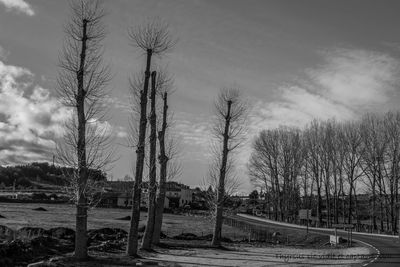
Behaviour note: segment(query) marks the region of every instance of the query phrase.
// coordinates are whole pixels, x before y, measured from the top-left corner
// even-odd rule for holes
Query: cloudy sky
[[[109,123],[116,133],[115,144],[119,157],[109,174],[115,179],[121,179],[127,174],[132,176],[133,151],[125,147],[129,126],[128,77],[142,69],[145,57],[128,44],[127,29],[157,16],[170,24],[171,33],[179,39],[173,51],[159,61],[174,76],[176,91],[172,96],[170,108],[175,112],[175,131],[180,134],[182,174],[177,180],[190,185],[201,185],[209,163],[210,119],[213,113],[213,102],[220,88],[236,84],[251,105],[247,143],[238,157],[238,173],[241,178],[243,192],[251,189],[244,167],[250,152],[251,139],[262,129],[278,127],[282,125],[303,126],[314,118],[326,119],[334,117],[339,120],[355,119],[365,112],[381,112],[396,108],[400,97],[399,82],[400,66],[399,1],[341,0],[304,0],[300,1],[280,0],[259,1],[223,0],[179,0],[163,1],[105,0],[108,15],[105,19],[108,34],[105,40],[105,60],[111,64],[114,79],[110,84],[111,94],[108,99],[111,109]],[[55,91],[58,59],[64,36],[63,27],[68,20],[68,0],[0,0],[0,164],[18,164],[34,161],[51,161],[55,145],[54,138],[62,134],[62,122],[69,113],[59,105]]]

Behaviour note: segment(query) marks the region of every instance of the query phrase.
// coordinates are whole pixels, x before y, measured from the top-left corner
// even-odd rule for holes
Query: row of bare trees
[[[137,256],[138,248],[138,230],[140,218],[140,206],[143,183],[147,143],[148,145],[148,209],[147,220],[141,248],[147,250],[151,249],[153,244],[159,244],[160,238],[166,190],[166,183],[168,175],[168,170],[172,171],[168,166],[169,159],[175,155],[174,145],[168,142],[167,133],[170,117],[168,111],[168,99],[172,86],[172,81],[165,71],[156,71],[157,67],[152,61],[154,56],[160,57],[166,53],[173,47],[175,42],[171,37],[167,25],[157,20],[130,29],[129,34],[132,45],[141,51],[146,55],[146,64],[144,74],[131,79],[131,94],[134,100],[132,104],[133,118],[131,125],[131,132],[130,145],[136,149],[135,179],[132,200],[132,212],[130,228],[128,237],[127,254],[131,256]],[[160,168],[158,182],[157,179],[157,150],[159,153],[158,157]],[[145,133],[149,124],[150,130],[149,135]],[[150,113],[146,112],[150,105]],[[157,139],[159,144],[159,149],[157,149]],[[147,135],[149,142],[145,142]],[[161,116],[161,121],[157,115]]]
[[[253,143],[253,151],[248,166],[250,178],[253,183],[262,187],[272,208],[274,218],[278,220],[293,220],[300,208],[315,210],[318,225],[329,225],[333,223],[356,223],[361,226],[362,219],[367,219],[371,225],[370,230],[388,231],[394,233],[398,230],[398,201],[400,154],[400,113],[389,112],[383,115],[368,114],[358,121],[338,122],[334,120],[322,121],[313,121],[302,130],[293,128],[282,128],[262,131]],[[366,214],[360,214],[363,210],[358,198],[365,197],[369,207]]]
[[[92,176],[92,171],[103,170],[113,159],[112,136],[105,120],[106,108],[104,101],[108,93],[107,86],[111,78],[109,66],[103,63],[103,51],[102,42],[106,33],[103,20],[106,13],[100,1],[78,0],[71,2],[71,11],[70,21],[65,28],[65,44],[60,56],[60,70],[58,78],[58,92],[63,105],[71,112],[71,119],[66,122],[64,139],[58,142],[58,158],[60,163],[76,170],[71,180],[70,190],[77,207],[76,220],[75,256],[79,259],[87,258],[87,213],[94,195],[101,191],[101,186]],[[138,229],[140,217],[140,202],[146,155],[146,147],[149,146],[148,167],[149,187],[148,218],[142,244],[142,249],[150,249],[153,243],[159,243],[167,179],[180,171],[177,165],[167,163],[176,155],[176,145],[168,136],[169,121],[171,117],[168,111],[168,100],[172,85],[172,81],[165,71],[156,72],[152,60],[153,56],[162,56],[175,44],[165,24],[157,20],[129,30],[129,36],[133,46],[146,54],[146,64],[144,74],[131,79],[132,108],[133,112],[131,127],[132,131],[130,144],[136,151],[135,177],[131,223],[128,239],[127,254],[133,256],[137,255],[138,247]],[[157,152],[159,151],[158,160],[160,167],[159,180],[157,183]],[[146,142],[148,122],[148,116],[150,129],[149,142]],[[150,114],[146,111],[150,105]],[[157,116],[162,117],[157,121]],[[157,139],[159,146],[157,150]]]

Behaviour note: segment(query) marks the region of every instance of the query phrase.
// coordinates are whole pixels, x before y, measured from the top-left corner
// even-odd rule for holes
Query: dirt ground
[[[224,225],[222,235],[233,242],[224,243],[224,249],[210,248],[210,239],[204,238],[212,233],[212,223],[207,218],[199,216],[193,216],[165,214],[162,231],[170,238],[163,239],[163,246],[155,248],[154,252],[141,252],[142,259],[134,259],[124,256],[126,238],[119,241],[122,245],[113,253],[93,250],[89,251],[93,258],[89,261],[80,263],[74,262],[70,254],[65,254],[59,258],[52,259],[50,266],[87,266],[91,267],[98,266],[247,266],[324,266],[328,265],[341,266],[349,266],[358,265],[363,262],[368,262],[369,249],[364,247],[341,248],[331,249],[327,243],[328,237],[319,235],[305,235],[305,231],[289,230],[273,226],[269,231],[279,233],[279,239],[269,240],[262,242],[248,242],[249,235],[245,231]],[[27,226],[48,229],[56,227],[74,228],[75,208],[70,205],[0,203],[0,213],[6,218],[0,218],[0,224],[17,230]],[[124,209],[115,209],[97,208],[90,211],[88,222],[89,229],[96,229],[110,227],[129,231],[129,220],[120,219],[130,215],[130,210]],[[171,237],[183,235],[187,232],[198,237],[194,240],[184,240]],[[141,226],[147,220],[144,212],[141,219]],[[44,210],[33,210],[43,206]]]
[[[127,257],[122,254],[107,255],[103,254],[96,254],[96,259],[85,263],[68,262],[70,259],[57,260],[53,261],[54,266],[64,267],[81,266],[95,267],[96,266],[172,266],[176,267],[211,266],[221,267],[236,266],[253,266],[257,267],[266,266],[325,266],[329,265],[334,266],[356,266],[369,261],[369,249],[364,247],[359,247],[335,249],[297,249],[281,247],[272,248],[248,246],[249,245],[235,245],[231,246],[227,246],[223,249],[197,248],[181,248],[177,249],[163,248],[158,248],[153,252],[141,252],[143,259],[134,259]]]

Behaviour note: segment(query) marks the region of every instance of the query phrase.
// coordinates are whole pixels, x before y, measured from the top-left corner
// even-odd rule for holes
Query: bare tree
[[[397,233],[398,216],[398,211],[396,207],[396,203],[399,203],[399,190],[400,158],[400,112],[388,112],[385,116],[384,120],[385,130],[385,136],[387,139],[386,163],[384,165],[386,180],[387,189],[390,193],[386,195],[386,204],[388,212],[387,211],[388,230],[393,234]]]
[[[138,248],[138,229],[140,217],[140,210],[141,188],[143,176],[145,153],[145,144],[147,121],[147,99],[150,75],[152,55],[161,55],[169,50],[174,44],[174,40],[171,39],[167,26],[159,21],[154,21],[142,25],[136,28],[130,28],[129,35],[133,46],[146,53],[146,58],[145,78],[143,84],[143,89],[140,93],[140,116],[138,128],[138,137],[136,153],[136,159],[135,180],[133,194],[133,200],[131,221],[127,247],[127,254],[131,256],[136,256]],[[153,222],[149,222],[147,223],[154,224]]]
[[[346,180],[349,185],[349,187],[348,224],[352,223],[353,207],[353,194],[355,190],[356,180],[362,175],[360,163],[361,157],[363,153],[362,141],[359,129],[359,124],[352,122],[347,122],[342,124],[342,127],[339,135],[345,151],[344,155],[343,168],[346,175]]]
[[[385,133],[384,128],[383,119],[373,114],[367,114],[362,119],[360,129],[364,149],[364,153],[362,155],[361,166],[366,179],[364,179],[372,195],[372,204],[370,207],[371,231],[377,230],[377,218],[376,214],[377,206],[378,183],[382,176],[382,163],[384,159],[384,155],[387,148],[388,139]]]
[[[74,194],[77,209],[76,218],[75,257],[79,259],[87,258],[87,214],[89,197],[93,192],[93,188],[96,188],[96,182],[91,178],[93,170],[102,170],[112,157],[108,149],[110,144],[109,135],[104,119],[104,106],[102,102],[107,93],[106,86],[110,79],[109,67],[103,64],[102,59],[103,52],[101,42],[106,34],[102,22],[105,12],[101,4],[97,1],[87,1],[82,0],[71,2],[71,16],[70,21],[65,28],[65,44],[60,56],[60,69],[58,77],[58,91],[64,105],[72,109],[72,117],[66,124],[66,132],[63,143],[58,147],[58,153],[61,163],[74,168],[76,171],[71,178],[71,183]]]
[[[279,170],[278,161],[280,153],[279,146],[279,134],[278,130],[263,130],[253,142],[253,150],[248,167],[250,178],[253,183],[261,182],[265,184],[265,190],[269,192],[271,201],[273,206],[274,219],[277,220],[281,217],[281,204],[282,200],[281,187],[279,180]]]
[[[260,181],[264,182],[266,191],[269,191],[275,212],[275,219],[286,220],[292,219],[296,216],[297,210],[300,204],[300,192],[299,179],[304,159],[304,152],[300,132],[298,129],[292,128],[283,128],[262,131],[253,144],[253,150],[248,167],[250,177],[253,182]]]
[[[322,187],[323,183],[322,178],[322,173],[323,171],[321,161],[321,131],[320,126],[318,121],[314,120],[306,129],[304,135],[308,153],[306,158],[312,178],[316,187],[317,193],[317,210],[316,208],[318,220],[317,222],[319,227],[322,223]]]
[[[225,183],[228,167],[228,163],[231,162],[227,157],[243,142],[244,124],[246,117],[246,106],[242,100],[238,89],[222,89],[215,104],[216,112],[216,116],[213,131],[219,146],[220,153],[217,153],[216,165],[218,170],[218,184],[216,205],[215,224],[212,242],[212,246],[220,246],[221,242],[221,238],[223,214],[223,207],[226,188]]]
[[[162,225],[164,205],[166,194],[166,183],[169,177],[171,178],[176,176],[180,171],[179,165],[171,164],[170,160],[175,158],[178,153],[176,144],[173,138],[171,138],[168,143],[167,131],[170,126],[170,121],[172,117],[168,111],[168,97],[172,87],[172,81],[165,73],[160,76],[160,81],[158,84],[158,91],[159,95],[162,100],[162,115],[161,129],[158,133],[159,149],[159,154],[158,158],[160,166],[159,183],[159,188],[155,208],[155,212],[154,229],[152,242],[157,245],[160,241],[160,237]]]
[[[150,145],[149,156],[149,170],[148,207],[148,211],[147,222],[143,238],[142,239],[142,249],[151,249],[152,239],[153,233],[154,231],[156,195],[156,146],[157,132],[156,109],[156,71],[153,71],[151,77],[152,83],[150,97],[151,104],[150,102],[151,109],[149,119],[150,117],[150,134],[149,141]]]

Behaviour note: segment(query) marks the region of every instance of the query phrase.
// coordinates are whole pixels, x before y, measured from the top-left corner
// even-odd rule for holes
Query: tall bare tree
[[[343,167],[347,182],[349,186],[349,193],[348,218],[347,220],[349,224],[352,223],[353,211],[353,198],[355,189],[356,181],[362,174],[360,164],[361,156],[363,153],[362,141],[359,129],[359,124],[352,122],[343,123],[342,128],[340,134],[341,141],[343,144],[345,151],[344,156]]]
[[[143,175],[145,152],[145,143],[147,123],[147,101],[151,67],[152,55],[161,55],[169,50],[174,44],[174,40],[171,39],[167,26],[159,21],[153,21],[134,28],[130,28],[129,35],[133,46],[143,51],[146,55],[146,65],[144,78],[143,89],[140,93],[140,116],[138,128],[138,136],[136,154],[136,159],[135,180],[133,194],[132,214],[131,218],[130,229],[128,237],[127,254],[131,256],[136,256],[138,248],[138,229],[140,218],[140,208],[141,190]],[[155,222],[147,222],[151,224]]]
[[[235,149],[237,149],[243,140],[244,127],[245,123],[247,107],[241,98],[240,93],[238,89],[228,88],[230,89],[222,89],[215,104],[216,112],[216,116],[213,131],[219,146],[220,153],[217,153],[217,164],[219,172],[218,175],[218,184],[216,205],[215,223],[212,242],[212,246],[220,246],[221,242],[221,238],[223,217],[223,206],[225,197],[225,183],[229,160],[228,156],[232,154]]]
[[[66,124],[66,132],[63,143],[58,147],[59,158],[63,164],[73,167],[76,171],[71,179],[71,183],[75,196],[75,201],[77,209],[76,218],[75,257],[79,259],[87,258],[87,213],[89,202],[89,197],[95,187],[95,181],[91,178],[93,170],[99,170],[105,167],[111,157],[109,146],[108,129],[102,126],[102,119],[104,119],[104,106],[102,102],[107,93],[106,86],[110,79],[110,71],[108,66],[103,64],[102,59],[103,51],[101,42],[105,36],[105,30],[102,22],[105,12],[99,1],[90,1],[80,0],[71,2],[71,15],[69,23],[65,26],[65,44],[60,56],[60,69],[58,77],[58,91],[64,105],[72,109],[72,117]]]
[[[299,178],[301,174],[305,152],[303,148],[300,132],[298,129],[280,127],[282,128],[271,130],[263,130],[253,143],[253,150],[248,167],[250,177],[252,181],[263,181],[266,189],[271,195],[271,201],[273,205],[276,220],[287,220],[295,216],[300,204],[299,198],[300,194]],[[307,193],[306,188],[303,192]]]
[[[150,133],[149,142],[150,146],[149,153],[149,169],[148,208],[148,212],[146,228],[144,234],[142,241],[142,249],[151,250],[153,232],[154,232],[155,213],[156,195],[156,150],[157,132],[156,109],[156,71],[153,71],[151,77],[152,83],[150,97],[150,102],[151,109],[149,119],[150,117]]]
[[[163,72],[159,76],[159,82],[157,83],[158,93],[162,101],[161,116],[161,128],[158,132],[159,150],[159,154],[158,158],[160,167],[158,192],[156,200],[155,211],[154,229],[152,242],[157,245],[160,241],[160,237],[163,218],[164,205],[166,194],[166,184],[168,179],[171,179],[179,174],[180,170],[180,165],[173,161],[170,161],[176,159],[178,153],[177,146],[174,138],[167,134],[171,124],[172,117],[170,112],[168,112],[168,97],[172,90],[172,79]]]

